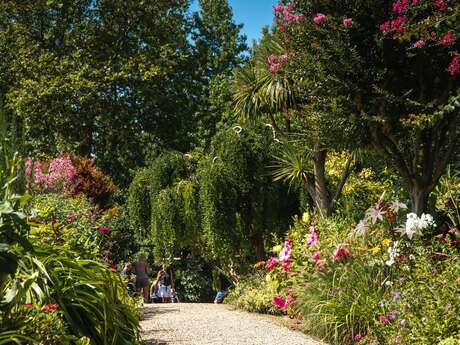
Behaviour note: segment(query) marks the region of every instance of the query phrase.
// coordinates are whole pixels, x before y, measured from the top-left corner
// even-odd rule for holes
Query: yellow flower
[[[302,215],[302,222],[304,223],[308,223],[310,219],[310,216],[308,212],[304,212]]]
[[[378,245],[373,248],[372,249],[372,253],[375,254],[379,253],[380,251],[380,246]]]
[[[382,240],[382,243],[383,245],[388,247],[392,242],[392,240],[388,238],[384,238],[386,239]]]

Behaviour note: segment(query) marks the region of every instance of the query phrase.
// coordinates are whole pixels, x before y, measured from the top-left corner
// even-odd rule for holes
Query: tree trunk
[[[258,261],[262,261],[266,259],[266,255],[263,238],[260,234],[256,233],[251,239],[251,241],[254,253],[257,260]]]
[[[428,202],[428,198],[431,191],[428,187],[424,186],[422,186],[414,185],[410,191],[409,191],[411,202],[411,211],[419,216],[426,210]]]
[[[329,208],[329,197],[326,184],[326,180],[325,167],[326,161],[327,151],[321,148],[319,143],[316,143],[314,150],[314,167],[315,189],[315,196],[314,201],[317,207],[320,212],[322,217],[330,215],[331,211]]]

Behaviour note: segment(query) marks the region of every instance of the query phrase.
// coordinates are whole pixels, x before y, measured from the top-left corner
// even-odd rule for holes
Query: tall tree
[[[128,170],[142,163],[144,147],[150,142],[159,142],[169,147],[186,150],[188,143],[187,133],[192,125],[191,97],[193,85],[193,76],[190,64],[190,46],[187,36],[187,0],[174,1],[166,0],[153,1],[91,0],[66,1],[62,0],[41,0],[30,2],[10,0],[0,3],[0,47],[10,56],[0,62],[0,89],[5,95],[5,105],[22,120],[30,150],[38,152],[53,153],[59,150],[71,150],[83,155],[94,156],[100,165],[123,183],[127,182]]]
[[[426,210],[429,193],[433,190],[451,158],[459,137],[460,95],[460,59],[458,55],[458,22],[459,4],[449,1],[392,1],[348,0],[344,1],[300,0],[296,2],[290,1],[276,8],[279,23],[283,25],[285,42],[288,49],[293,52],[287,70],[294,79],[303,80],[302,87],[312,98],[309,114],[317,110],[323,122],[353,121],[361,124],[365,130],[356,138],[365,138],[399,172],[410,195],[413,211],[419,214]],[[343,111],[329,112],[323,111],[325,103]]]
[[[194,56],[196,75],[196,79],[199,83],[196,113],[198,132],[196,140],[202,145],[210,144],[210,138],[216,133],[216,126],[226,109],[226,105],[230,98],[228,91],[228,81],[231,77],[234,68],[241,65],[245,60],[245,53],[248,48],[246,44],[246,36],[241,34],[242,24],[234,24],[232,9],[226,0],[198,0],[200,10],[193,17],[192,39],[194,46]]]

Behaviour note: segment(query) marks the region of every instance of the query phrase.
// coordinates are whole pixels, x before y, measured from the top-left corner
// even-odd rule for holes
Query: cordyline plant
[[[398,170],[410,195],[413,212],[420,214],[426,209],[428,197],[442,175],[454,152],[459,132],[460,85],[459,46],[459,2],[443,0],[402,0],[392,1],[350,0],[314,1],[300,0],[296,2],[284,1],[279,5],[284,8],[276,8],[280,35],[289,54],[289,62],[280,67],[294,79],[299,81],[299,93],[307,100],[298,112],[299,117],[309,118],[314,116],[324,123],[337,127],[345,131],[350,124],[359,124],[363,130],[355,139],[378,150],[387,161]]]

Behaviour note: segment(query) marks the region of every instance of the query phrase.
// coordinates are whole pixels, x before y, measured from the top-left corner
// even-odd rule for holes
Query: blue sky
[[[261,31],[262,27],[273,24],[273,14],[272,7],[278,3],[278,0],[228,0],[231,7],[232,7],[234,15],[234,19],[237,24],[244,23],[243,32],[246,35],[248,40],[248,44],[251,45],[253,40],[261,38]],[[191,8],[196,11],[196,3]]]

